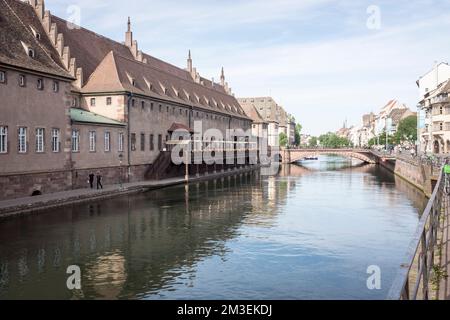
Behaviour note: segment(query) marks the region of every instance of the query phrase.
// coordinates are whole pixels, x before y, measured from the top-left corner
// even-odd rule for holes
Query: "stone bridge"
[[[283,163],[293,163],[301,160],[307,158],[317,157],[321,155],[336,155],[360,160],[366,163],[374,164],[378,163],[379,158],[377,155],[373,154],[371,150],[361,149],[284,149],[280,151],[282,159],[281,159]]]

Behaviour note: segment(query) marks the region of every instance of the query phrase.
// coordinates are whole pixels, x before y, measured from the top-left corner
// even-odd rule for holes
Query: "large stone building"
[[[184,128],[193,134],[194,127],[198,130],[219,129],[225,139],[227,130],[232,131],[237,129],[250,130],[251,122],[231,92],[222,70],[219,84],[201,77],[195,67],[189,51],[186,68],[180,68],[155,58],[139,50],[137,41],[133,37],[129,19],[123,43],[112,40],[70,23],[51,14],[45,7],[44,0],[31,0],[27,3],[16,0],[1,0],[0,23],[2,35],[0,50],[0,90],[3,115],[0,121],[0,184],[4,192],[0,198],[5,198],[29,195],[34,191],[43,193],[86,186],[86,176],[91,172],[100,171],[107,183],[116,183],[121,180],[136,181],[147,178],[170,138],[171,128]]]

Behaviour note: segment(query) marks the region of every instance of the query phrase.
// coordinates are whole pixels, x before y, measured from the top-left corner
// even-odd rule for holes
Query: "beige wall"
[[[0,70],[7,72],[7,84],[0,83],[0,107],[1,113],[0,126],[8,126],[8,154],[0,154],[0,174],[39,172],[61,170],[69,166],[70,155],[69,151],[70,143],[67,139],[70,130],[69,105],[70,84],[60,80],[58,93],[53,92],[53,79],[6,69],[0,66]],[[23,154],[18,153],[18,127],[27,127],[27,152]],[[45,128],[45,145],[43,153],[36,153],[35,132],[36,128]],[[51,143],[51,128],[60,128],[61,142],[60,152],[56,153],[52,152]],[[26,87],[20,87],[18,83],[19,74],[26,74]],[[44,78],[44,90],[37,90],[37,78]]]
[[[74,169],[80,169],[101,168],[119,166],[120,162],[119,155],[123,153],[122,165],[126,165],[128,163],[127,154],[127,132],[126,127],[106,126],[82,124],[74,123],[72,128],[79,131],[80,140],[79,145],[79,152],[72,152],[72,158]],[[94,152],[90,152],[90,145],[89,136],[91,131],[96,132],[96,147]],[[110,151],[105,151],[105,132],[110,132]],[[123,152],[119,152],[119,133],[124,133],[124,141]]]

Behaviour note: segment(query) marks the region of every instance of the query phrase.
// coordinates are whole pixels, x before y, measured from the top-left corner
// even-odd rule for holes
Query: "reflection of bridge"
[[[293,163],[301,160],[307,158],[316,157],[320,155],[336,155],[345,157],[350,158],[354,158],[360,160],[364,162],[373,164],[377,163],[377,156],[372,153],[371,150],[361,149],[286,149],[281,151],[282,159],[284,163]]]

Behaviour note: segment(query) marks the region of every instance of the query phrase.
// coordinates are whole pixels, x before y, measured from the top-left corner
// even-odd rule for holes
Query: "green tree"
[[[301,143],[301,137],[302,125],[298,124],[296,124],[295,131],[295,145],[299,146]]]
[[[385,146],[386,144],[386,131],[380,134],[380,135],[369,140],[368,144],[370,148],[371,147],[377,145]],[[393,145],[397,144],[396,139],[397,141],[396,136],[390,135],[388,137],[388,145]]]
[[[415,116],[410,116],[400,121],[397,131],[395,135],[395,142],[398,144],[405,142],[410,142],[408,143],[414,144],[417,140],[417,117]]]
[[[279,139],[279,143],[281,147],[286,147],[288,143],[288,139],[287,135],[283,132],[281,134],[280,132]]]
[[[347,147],[351,146],[351,141],[348,139],[344,137],[340,137],[334,133],[326,133],[328,134],[321,135],[319,138],[320,143],[322,147],[329,148],[338,148]]]
[[[311,137],[309,143],[309,147],[310,147],[314,148],[318,146],[318,141],[317,137]]]

